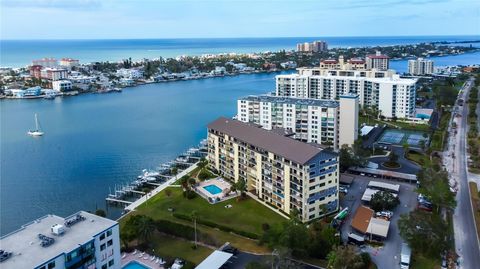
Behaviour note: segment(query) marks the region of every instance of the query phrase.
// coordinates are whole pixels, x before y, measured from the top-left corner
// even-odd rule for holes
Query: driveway
[[[391,221],[387,239],[384,240],[384,246],[379,248],[367,247],[362,250],[371,254],[372,259],[376,264],[378,268],[400,268],[399,261],[399,257],[401,250],[401,244],[405,241],[400,237],[397,223],[401,214],[406,214],[414,209],[416,205],[416,199],[417,195],[414,191],[415,185],[396,181],[386,180],[370,177],[355,175],[355,179],[348,192],[348,195],[343,197],[340,201],[340,204],[343,208],[347,206],[351,209],[349,215],[341,228],[342,234],[342,239],[346,242],[348,235],[352,230],[350,225],[355,212],[358,206],[362,204],[361,199],[369,181],[371,180],[401,185],[399,194],[400,204],[394,211],[394,215]]]
[[[400,168],[396,169],[392,169],[382,166],[382,163],[389,161],[389,157],[374,157],[369,159],[369,161],[377,163],[379,165],[379,169],[393,171],[402,173],[413,174],[417,174],[421,169],[421,167],[407,159],[404,158],[404,148],[400,146],[391,146],[392,151],[398,156],[398,162],[401,166]]]

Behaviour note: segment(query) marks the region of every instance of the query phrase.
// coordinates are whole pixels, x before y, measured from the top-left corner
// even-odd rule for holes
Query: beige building
[[[237,119],[243,122],[248,122],[260,125],[265,129],[272,130],[279,128],[284,129],[291,134],[293,138],[305,142],[314,143],[331,146],[336,150],[343,144],[347,144],[351,146],[357,138],[358,115],[359,111],[358,96],[354,95],[350,95],[340,96],[340,101],[287,97],[264,95],[241,97],[237,103]]]
[[[369,69],[388,70],[389,68],[389,57],[385,55],[382,55],[381,52],[377,51],[376,54],[367,55],[366,58],[366,68]]]
[[[416,80],[401,78],[397,75],[390,77],[375,78],[358,76],[318,75],[289,74],[291,75],[276,75],[276,96],[280,96],[301,98],[328,99],[339,100],[340,96],[350,94],[359,95],[359,105],[379,108],[380,114],[388,118],[408,118],[414,116],[415,108],[416,86]]]
[[[359,109],[359,101],[358,96],[354,95],[341,95],[339,102],[340,106],[339,115],[339,137],[338,135],[339,140],[338,142],[339,146],[347,145],[352,146],[358,137],[359,129],[358,131]]]
[[[418,59],[408,61],[408,73],[412,75],[430,75],[434,73],[434,62],[431,60],[426,59],[422,58],[418,58]]]
[[[221,117],[208,125],[208,159],[212,168],[217,170],[224,177],[235,182],[243,179],[246,183],[248,193],[255,197],[266,205],[289,215],[296,212],[301,220],[305,222],[313,220],[338,210],[338,193],[339,175],[338,154],[285,136],[273,131],[266,130],[257,125]]]
[[[297,51],[300,52],[320,52],[328,50],[328,46],[327,42],[323,41],[315,41],[310,43],[308,42],[302,43],[298,43],[297,46]]]

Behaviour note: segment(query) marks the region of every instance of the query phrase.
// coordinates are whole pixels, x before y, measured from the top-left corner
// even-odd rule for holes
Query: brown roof
[[[251,144],[295,162],[302,165],[308,162],[308,161],[322,152],[322,150],[311,145],[284,136],[271,131],[266,130],[254,125],[223,117],[221,117],[207,125],[209,128],[236,138],[246,143]],[[332,153],[327,153],[331,156],[336,156]]]
[[[352,218],[351,226],[356,230],[365,234],[367,231],[370,221],[374,214],[373,210],[369,208],[364,206],[360,206],[357,210],[353,219]]]
[[[375,59],[389,59],[389,57],[385,55],[381,55],[371,54],[367,56],[368,58]]]

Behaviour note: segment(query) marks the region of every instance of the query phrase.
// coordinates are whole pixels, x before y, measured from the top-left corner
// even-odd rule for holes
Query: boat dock
[[[126,184],[115,185],[113,192],[109,191],[106,201],[108,211],[108,205],[119,206],[124,207],[125,212],[133,210],[141,204],[175,182],[178,179],[194,170],[197,166],[198,162],[207,155],[206,139],[203,139],[198,147],[192,147],[172,161],[162,164],[155,170],[151,170],[143,169],[141,175],[135,180]]]

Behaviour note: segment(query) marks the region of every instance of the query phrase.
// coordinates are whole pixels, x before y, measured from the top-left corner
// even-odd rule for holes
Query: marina
[[[197,147],[193,147],[177,157],[174,161],[170,161],[162,164],[154,170],[143,169],[141,175],[131,182],[119,185],[115,185],[113,191],[110,188],[108,196],[105,198],[107,205],[107,211],[109,206],[124,208],[123,213],[133,210],[138,206],[168,186],[173,184],[177,179],[182,177],[194,170],[197,166],[198,162],[208,154],[206,139],[203,139]]]

